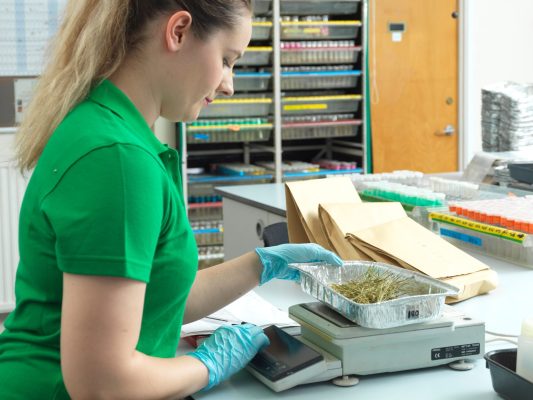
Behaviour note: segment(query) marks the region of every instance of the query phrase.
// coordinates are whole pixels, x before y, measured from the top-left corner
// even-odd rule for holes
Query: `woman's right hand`
[[[248,364],[249,362],[261,348],[269,344],[269,340],[261,328],[252,324],[242,324],[244,325],[223,326],[219,328],[194,351],[187,355],[197,358],[206,365],[209,372],[209,379],[208,384],[203,390],[207,390],[225,380]]]

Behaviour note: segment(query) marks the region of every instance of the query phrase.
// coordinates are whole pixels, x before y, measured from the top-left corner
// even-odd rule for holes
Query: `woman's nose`
[[[233,74],[231,70],[226,73],[225,73],[223,78],[217,90],[220,94],[221,93],[226,96],[231,96],[234,94],[233,81]]]

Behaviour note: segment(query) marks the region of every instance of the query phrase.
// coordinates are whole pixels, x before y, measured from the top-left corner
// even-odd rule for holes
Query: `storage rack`
[[[222,199],[214,193],[214,186],[276,182],[362,172],[365,167],[366,132],[364,99],[366,52],[365,38],[366,0],[335,1],[331,0],[255,0],[254,5],[254,16],[252,40],[243,58],[239,60],[234,71],[234,96],[230,98],[219,98],[202,111],[197,122],[178,125],[178,138],[183,154],[183,171],[199,170],[200,174],[184,174],[184,192],[188,201],[189,216],[199,243],[201,267],[222,261]],[[333,158],[353,164],[351,169],[328,170],[311,165],[305,171],[302,163],[290,165],[286,161],[297,160],[307,163]],[[214,172],[209,166],[216,164],[240,163],[234,169],[227,165]],[[260,165],[251,169],[243,165]]]

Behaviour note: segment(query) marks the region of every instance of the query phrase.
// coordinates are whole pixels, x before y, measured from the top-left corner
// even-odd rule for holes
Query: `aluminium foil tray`
[[[363,261],[345,261],[342,267],[320,263],[296,263],[288,265],[300,271],[302,290],[329,306],[350,320],[363,327],[379,329],[389,328],[428,321],[438,318],[441,314],[446,296],[458,295],[459,289],[453,286],[419,273],[379,262]],[[386,271],[408,280],[408,285],[413,288],[417,295],[400,297],[395,299],[377,303],[367,304],[356,303],[333,290],[329,285],[334,284],[341,284],[357,278],[362,275],[372,266],[381,272]]]

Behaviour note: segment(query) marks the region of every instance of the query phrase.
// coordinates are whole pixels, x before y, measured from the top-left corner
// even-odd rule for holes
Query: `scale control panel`
[[[287,333],[277,326],[271,325],[264,330],[270,341],[269,345],[260,350],[247,366],[248,371],[269,387],[275,391],[279,391],[288,389],[304,382],[316,375],[320,374],[326,370],[326,362],[323,355],[309,346]]]

